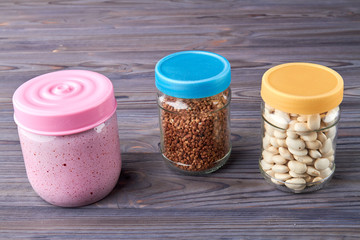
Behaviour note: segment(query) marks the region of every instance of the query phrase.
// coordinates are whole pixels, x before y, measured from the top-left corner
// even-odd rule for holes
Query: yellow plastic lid
[[[313,114],[326,112],[336,107],[342,102],[344,85],[342,77],[335,71],[327,67],[321,65],[309,63],[296,62],[294,63],[288,63],[279,65],[271,68],[265,72],[262,78],[261,92],[261,96],[264,102],[271,106],[284,112],[300,114]]]

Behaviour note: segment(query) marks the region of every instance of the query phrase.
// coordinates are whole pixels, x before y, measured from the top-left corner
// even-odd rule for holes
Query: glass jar
[[[160,149],[164,160],[173,168],[183,173],[195,175],[209,173],[218,169],[225,164],[229,157],[231,152],[230,129],[230,115],[229,106],[231,99],[230,80],[230,63],[223,57],[213,53],[201,51],[186,51],[172,54],[160,60],[155,68],[156,85],[159,90],[157,100],[159,109],[160,131]]]
[[[65,70],[42,75],[27,81],[16,90],[13,97],[14,110],[14,119],[18,126],[18,131],[28,179],[36,193],[46,201],[54,205],[65,207],[76,207],[93,203],[107,196],[115,186],[119,178],[121,167],[120,146],[119,142],[116,109],[116,102],[111,81],[104,76],[94,72],[79,70]]]
[[[343,81],[340,75],[332,69],[320,65],[309,63],[288,63],[271,68],[263,75],[261,93],[263,101],[261,106],[262,112],[262,139],[261,156],[259,164],[260,171],[266,180],[281,190],[297,193],[309,192],[321,189],[334,176],[335,166],[335,156],[337,132],[337,128],[340,117],[340,110],[339,106],[343,97]]]

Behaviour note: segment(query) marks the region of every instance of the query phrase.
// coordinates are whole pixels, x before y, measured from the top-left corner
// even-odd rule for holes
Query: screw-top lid
[[[64,70],[41,75],[30,80],[21,85],[15,92],[13,96],[14,114],[15,122],[21,127],[31,132],[44,135],[66,135],[81,132],[95,127],[110,118],[116,110],[117,104],[114,96],[112,83],[107,77],[95,72],[80,70]]]
[[[170,96],[181,98],[202,98],[212,96],[222,92],[229,87],[231,80],[231,76],[230,63],[223,57],[214,53],[202,51],[185,51],[172,54],[165,57],[158,62],[155,68],[156,87],[162,92]]]
[[[326,112],[336,107],[342,102],[344,85],[342,77],[335,71],[327,67],[321,65],[309,63],[292,63],[282,64],[274,67],[265,72],[262,79],[261,96],[266,103],[275,108],[289,113],[306,114],[313,114]]]

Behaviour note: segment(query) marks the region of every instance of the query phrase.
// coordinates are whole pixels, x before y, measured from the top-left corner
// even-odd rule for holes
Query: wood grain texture
[[[360,238],[360,47],[360,2],[355,0],[302,1],[298,0],[221,1],[201,0],[148,1],[144,0],[125,1],[63,0],[44,1],[40,0],[22,1],[0,1],[0,239],[245,239],[356,239]],[[95,204],[80,208],[65,209],[52,206],[40,199],[32,189],[27,179],[16,129],[13,119],[12,94],[19,85],[35,76],[60,69],[86,69],[104,74],[112,80],[118,105],[117,111],[123,163],[123,170],[117,186],[109,196]],[[280,192],[265,182],[259,172],[258,163],[260,152],[260,87],[262,74],[269,68],[281,63],[295,61],[313,62],[332,67],[344,77],[345,87],[337,149],[335,176],[327,187],[317,192],[297,195]],[[231,116],[233,151],[229,163],[215,173],[200,177],[179,175],[166,167],[158,152],[159,135],[157,106],[155,102],[154,67],[159,59],[172,52],[193,49],[212,51],[227,57],[232,66],[232,95]]]

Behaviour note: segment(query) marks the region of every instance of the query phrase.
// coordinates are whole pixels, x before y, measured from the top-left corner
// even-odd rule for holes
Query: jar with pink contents
[[[94,72],[79,70],[65,70],[41,75],[26,82],[16,90],[13,97],[14,111],[14,119],[18,126],[18,131],[28,179],[36,193],[46,201],[54,205],[65,207],[76,207],[93,203],[103,198],[110,193],[117,183],[120,174],[121,166],[120,148],[116,112],[116,102],[111,81],[103,75]]]

